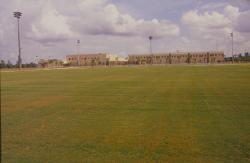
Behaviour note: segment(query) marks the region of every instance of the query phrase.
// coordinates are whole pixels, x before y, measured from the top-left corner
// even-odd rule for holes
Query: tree
[[[7,68],[13,68],[14,66],[9,59],[7,63]]]
[[[109,59],[107,59],[106,62],[106,66],[109,66],[110,64]]]
[[[172,56],[173,55],[169,54],[169,64],[172,64]]]
[[[23,67],[29,68],[33,68],[37,67],[37,64],[32,62],[31,63],[23,64]]]
[[[70,65],[70,63],[63,63],[64,68],[65,67],[69,67]]]
[[[0,67],[1,68],[6,68],[6,64],[4,60],[1,60]]]
[[[95,64],[95,60],[93,58],[91,61],[91,66],[93,67]]]
[[[249,52],[245,52],[245,59],[246,61],[250,61],[250,59]]]
[[[190,64],[190,53],[188,53],[187,58],[187,63]]]

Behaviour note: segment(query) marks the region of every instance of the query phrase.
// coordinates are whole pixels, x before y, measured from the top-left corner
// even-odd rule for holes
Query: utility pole
[[[20,37],[19,20],[21,17],[22,13],[20,12],[15,12],[13,13],[15,18],[17,18],[18,32],[18,62],[17,63],[19,68],[22,68],[22,63],[21,54],[21,50]]]
[[[232,63],[234,63],[234,36],[233,32],[231,33],[230,34],[232,38]]]

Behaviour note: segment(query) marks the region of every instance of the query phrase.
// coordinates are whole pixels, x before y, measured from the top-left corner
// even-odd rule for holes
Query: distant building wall
[[[74,55],[70,55],[66,56],[66,61],[71,65],[76,66],[78,65],[83,66],[100,65],[105,65],[107,61],[107,54],[103,54],[101,53],[99,54],[90,54]]]
[[[224,62],[224,52],[178,52],[174,53],[157,53],[152,55],[148,54],[136,55],[129,55],[129,59],[128,60],[129,64],[181,64],[188,63],[186,64],[205,63],[217,63]]]
[[[108,65],[113,64],[111,65],[120,64],[125,64],[129,61],[125,60],[118,60],[119,57],[117,55],[102,53],[98,53],[100,54],[89,54],[71,55],[67,55],[66,58],[67,63],[68,63],[73,66],[86,66],[103,65]]]

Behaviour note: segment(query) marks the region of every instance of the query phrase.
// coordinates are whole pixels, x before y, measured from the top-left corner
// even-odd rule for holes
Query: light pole
[[[216,38],[216,51],[218,51],[218,40]]]
[[[230,34],[232,38],[232,63],[234,63],[234,36],[233,32],[231,33]]]
[[[22,68],[22,63],[21,54],[21,50],[20,37],[19,22],[19,20],[22,14],[21,12],[14,12],[13,14],[15,15],[13,16],[17,18],[18,30],[18,64],[19,68]]]
[[[151,64],[153,64],[153,57],[152,46],[152,42],[153,36],[149,36],[150,46],[150,50],[151,60]]]
[[[77,54],[78,58],[77,56],[77,63],[79,67],[80,65],[80,56],[79,52],[80,46],[80,40],[77,40]]]
[[[38,56],[36,56],[37,68],[39,64]]]
[[[150,46],[150,54],[152,54],[152,41],[153,37],[151,36],[149,36]]]

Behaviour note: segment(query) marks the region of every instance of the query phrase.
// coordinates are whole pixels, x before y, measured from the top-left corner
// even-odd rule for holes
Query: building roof
[[[149,54],[129,54],[129,56],[148,56],[152,55],[157,56],[157,55],[159,56],[172,54],[170,55],[183,55],[188,54],[188,53],[192,55],[193,54],[204,54],[211,53],[220,54],[224,54],[224,52],[222,51],[202,51],[198,52],[200,51],[192,52],[181,52],[177,51],[179,52],[164,52]]]

